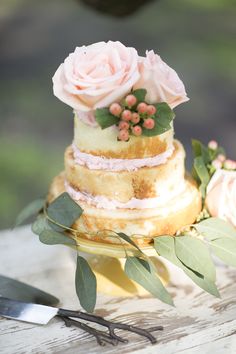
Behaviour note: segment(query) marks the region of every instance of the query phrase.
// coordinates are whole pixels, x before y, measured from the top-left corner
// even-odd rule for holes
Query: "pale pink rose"
[[[221,169],[218,169],[214,174],[211,179],[208,185],[207,190],[206,205],[210,214],[214,217],[218,217],[228,221],[234,226],[236,227],[236,171],[229,171]]]
[[[97,108],[106,107],[116,101],[120,101],[126,94],[130,92],[134,84],[139,80],[140,76],[138,68],[138,56],[137,51],[133,48],[125,47],[122,43],[109,41],[108,43],[102,42],[96,43],[88,46],[78,47],[65,59],[64,63],[59,66],[53,78],[53,87],[54,95],[77,111],[81,111],[86,112],[91,111]]]
[[[164,62],[162,60],[159,55],[156,54],[152,51],[146,51],[146,57],[140,57],[139,69],[141,76],[139,81],[135,84],[134,88],[145,88],[147,91],[146,101],[149,103],[167,102],[172,109],[178,105],[189,100],[186,94],[184,85],[178,76],[177,73]]]

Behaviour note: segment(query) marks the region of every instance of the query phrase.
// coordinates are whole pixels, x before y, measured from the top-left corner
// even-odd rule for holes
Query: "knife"
[[[46,305],[51,306],[55,305],[59,303],[59,299],[43,291],[31,286],[14,279],[1,275],[0,276],[0,296],[6,297],[15,300],[23,301],[28,302],[32,302],[38,304],[42,304]]]
[[[74,311],[37,304],[18,301],[3,297],[0,297],[0,316],[11,319],[37,324],[45,325],[53,318],[56,316],[62,319],[68,328],[72,325],[77,327],[88,333],[92,334],[97,340],[98,344],[103,345],[107,343],[115,345],[119,342],[127,342],[127,340],[115,334],[114,329],[121,329],[130,331],[147,338],[154,344],[156,341],[155,337],[150,333],[157,330],[162,330],[163,326],[156,326],[147,330],[134,326],[123,323],[109,321],[99,316],[79,311]],[[108,333],[94,328],[86,324],[75,319],[75,318],[92,322],[108,328]]]

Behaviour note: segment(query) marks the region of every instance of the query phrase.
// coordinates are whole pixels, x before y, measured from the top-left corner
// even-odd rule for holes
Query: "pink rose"
[[[141,76],[139,81],[135,84],[134,88],[145,88],[147,91],[146,101],[149,103],[167,102],[172,109],[178,105],[189,100],[186,94],[184,85],[178,76],[176,72],[165,63],[162,60],[159,55],[156,54],[152,51],[146,51],[146,57],[140,57],[139,69]]]
[[[53,86],[54,94],[62,101],[78,111],[88,112],[97,108],[109,106],[113,102],[121,100],[126,94],[130,92],[134,84],[139,80],[140,76],[138,69],[138,56],[137,51],[133,48],[125,47],[122,43],[109,41],[108,43],[102,42],[96,43],[88,46],[78,47],[65,59],[64,63],[59,66],[53,78]]]
[[[211,179],[208,185],[207,190],[206,205],[208,209],[211,216],[218,217],[228,221],[234,226],[236,227],[236,171],[231,171],[220,169],[218,169],[214,174]]]

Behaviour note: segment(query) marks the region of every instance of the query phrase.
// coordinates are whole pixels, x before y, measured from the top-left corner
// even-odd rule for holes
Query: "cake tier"
[[[94,196],[100,196],[123,203],[129,202],[132,198],[139,199],[152,198],[169,199],[174,195],[178,194],[180,189],[183,189],[184,175],[185,171],[184,166],[185,151],[181,143],[176,140],[174,142],[174,151],[170,158],[164,159],[160,165],[152,167],[145,167],[132,171],[111,171],[90,169],[85,166],[80,165],[75,162],[73,150],[71,146],[66,149],[65,156],[65,171],[66,179],[68,183],[68,187],[75,195],[80,193],[89,195],[90,199]]]
[[[195,221],[197,216],[201,210],[201,196],[195,184],[191,179],[187,178],[184,190],[177,196],[162,205],[155,208],[147,209],[117,209],[113,210],[97,208],[80,201],[79,204],[83,209],[83,213],[73,226],[80,234],[87,238],[92,239],[98,242],[120,243],[120,240],[113,236],[108,236],[107,232],[103,234],[102,230],[113,230],[116,232],[123,232],[130,236],[134,236],[137,243],[141,245],[149,243],[154,236],[167,235],[173,235],[184,226],[191,224]],[[54,179],[49,192],[48,201],[50,202],[65,191],[65,181],[64,172]]]
[[[81,121],[77,116],[75,116],[74,123],[74,143],[81,152],[97,156],[101,156],[109,158],[130,159],[135,159],[148,157],[152,157],[164,152],[172,147],[173,139],[173,129],[170,130],[160,135],[152,137],[147,137],[141,136],[139,137],[131,136],[129,142],[117,141],[117,135],[118,131],[116,125],[103,130],[99,126],[97,127],[90,126]]]

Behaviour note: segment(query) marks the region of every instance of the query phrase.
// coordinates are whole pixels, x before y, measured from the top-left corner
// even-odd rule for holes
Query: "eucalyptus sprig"
[[[216,284],[216,273],[214,264],[212,260],[212,253],[228,265],[236,266],[236,231],[234,227],[221,219],[208,217],[195,224],[185,227],[178,231],[175,236],[165,235],[154,237],[153,242],[153,246],[159,256],[163,257],[176,266],[183,270],[186,275],[196,284],[205,291],[215,296],[220,297]],[[81,305],[87,312],[93,312],[96,304],[96,290],[97,286],[96,277],[91,268],[87,260],[79,254],[78,250],[79,242],[76,236],[82,234],[84,231],[73,228],[73,224],[84,213],[82,209],[67,193],[63,193],[50,204],[45,203],[41,199],[33,202],[21,212],[17,222],[18,225],[23,222],[31,216],[39,212],[39,214],[32,225],[32,231],[39,236],[39,240],[43,243],[49,245],[61,244],[71,247],[77,251],[77,264],[75,278],[75,283],[76,291]],[[129,236],[124,233],[111,230],[99,230],[101,231],[87,234],[94,234],[98,235],[102,233],[102,237],[113,237],[119,240],[124,249],[126,259],[124,271],[128,277],[139,284],[154,296],[165,303],[173,305],[173,300],[163,285],[157,273],[157,270],[151,259],[135,241],[135,237]],[[127,244],[136,250],[137,254],[133,255],[128,254],[126,247]]]

